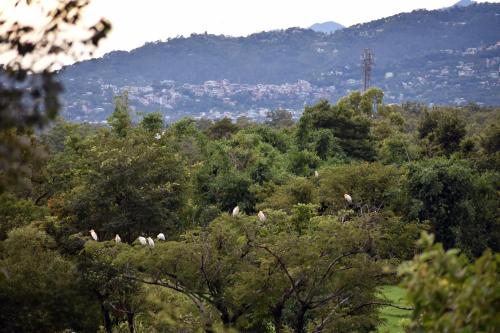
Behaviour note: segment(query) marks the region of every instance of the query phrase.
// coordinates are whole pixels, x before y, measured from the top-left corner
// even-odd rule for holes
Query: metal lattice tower
[[[375,64],[374,55],[372,50],[368,48],[364,48],[363,54],[361,58],[362,62],[363,74],[364,78],[363,83],[363,91],[366,91],[370,86],[371,80],[371,76],[373,65]]]

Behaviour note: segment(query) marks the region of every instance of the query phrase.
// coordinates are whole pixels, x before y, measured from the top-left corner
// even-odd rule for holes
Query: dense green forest
[[[298,122],[285,110],[270,111],[264,123],[256,123],[247,118],[210,120],[186,118],[168,125],[160,113],[146,113],[135,122],[126,91],[114,97],[114,110],[105,126],[68,122],[59,118],[61,86],[52,68],[61,56],[80,56],[83,49],[91,52],[111,29],[105,18],[89,26],[82,23],[81,11],[90,3],[85,0],[61,0],[48,7],[41,6],[41,0],[19,0],[16,4],[39,5],[48,21],[32,36],[33,26],[0,20],[0,48],[18,55],[0,68],[0,332],[107,332],[260,332],[271,333],[370,332],[500,332],[500,220],[499,216],[500,154],[500,109],[471,104],[464,107],[429,107],[416,103],[384,105],[384,92],[376,88],[306,107]]]
[[[500,131],[498,109],[471,106],[460,108],[438,107],[429,108],[415,103],[383,105],[383,91],[373,88],[364,93],[355,92],[333,104],[325,101],[306,108],[297,124],[286,111],[269,112],[267,123],[259,124],[240,117],[235,123],[226,118],[215,122],[187,118],[166,127],[159,113],[147,113],[139,123],[132,122],[126,93],[117,97],[109,128],[58,120],[43,132],[23,133],[32,151],[18,156],[22,171],[16,178],[3,175],[0,202],[0,312],[1,332],[24,332],[100,331],[112,332],[358,332],[383,331],[380,309],[391,305],[409,312],[405,328],[413,332],[471,331],[494,332],[499,328],[498,313],[499,298],[500,228],[498,216],[499,157]],[[407,290],[410,306],[392,303],[379,293],[382,287],[401,283]]]

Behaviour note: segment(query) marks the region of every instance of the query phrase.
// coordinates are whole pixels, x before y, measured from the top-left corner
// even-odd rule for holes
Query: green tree
[[[425,110],[420,122],[418,130],[421,139],[425,139],[429,141],[431,153],[436,149],[440,149],[444,154],[449,155],[458,150],[461,141],[465,136],[466,132],[464,120],[459,115],[457,111],[452,109],[447,109],[437,108],[430,111]]]
[[[280,209],[289,212],[291,212],[295,205],[300,204],[308,204],[312,203],[315,204],[319,203],[318,190],[310,179],[299,177],[289,179],[285,184],[284,184],[273,190],[271,194],[266,198],[257,206],[259,210],[262,209],[273,209],[278,210]]]
[[[0,138],[0,193],[7,186],[17,183],[20,176],[26,175],[26,152],[37,158],[41,158],[39,148],[31,145],[34,128],[41,128],[57,116],[60,106],[59,96],[63,88],[56,78],[54,70],[65,59],[77,60],[83,55],[90,55],[101,39],[107,35],[111,27],[107,20],[101,19],[93,25],[86,25],[83,13],[89,1],[83,0],[63,0],[47,4],[40,0],[21,0],[12,3],[13,8],[0,12],[0,50],[5,57],[1,60],[5,63],[0,70]],[[26,7],[42,19],[43,24],[33,25],[33,21],[25,18]]]
[[[366,331],[373,329],[378,321],[376,307],[382,304],[377,298],[376,289],[384,280],[380,265],[366,253],[371,240],[363,224],[352,223],[342,224],[330,217],[317,218],[313,210],[298,208],[291,217],[279,212],[267,211],[267,221],[261,221],[255,216],[240,216],[234,217],[224,214],[206,228],[193,230],[182,236],[180,240],[159,244],[152,250],[133,251],[137,268],[137,276],[133,277],[147,284],[155,284],[182,294],[191,299],[198,309],[206,332],[212,332],[218,320],[227,327],[247,331],[263,331],[269,328],[277,332],[316,332],[331,331],[348,332],[353,330]],[[213,310],[217,315],[217,321],[210,315]]]
[[[397,208],[395,203],[399,201],[400,189],[402,182],[401,171],[393,166],[385,166],[378,163],[368,163],[364,163],[341,165],[324,169],[321,171],[319,192],[320,194],[320,202],[326,211],[332,213],[344,208],[352,208],[360,213],[372,211],[378,211],[383,208]],[[344,198],[344,194],[349,194],[352,198],[353,202],[349,204]]]
[[[9,332],[61,332],[65,330],[82,331],[98,331],[98,311],[97,304],[88,297],[76,268],[74,264],[63,257],[57,252],[56,244],[52,238],[42,231],[30,226],[12,230],[5,241],[0,242],[0,322],[2,322],[2,331]]]
[[[408,218],[423,221],[429,220],[437,241],[442,242],[446,249],[457,247],[472,255],[479,256],[487,247],[491,247],[498,252],[498,243],[495,239],[499,233],[499,223],[496,214],[498,199],[498,194],[496,190],[498,186],[498,174],[492,173],[486,173],[482,175],[476,174],[465,161],[440,158],[411,164],[409,170],[407,188],[409,194],[408,211]]]
[[[74,170],[67,176],[69,185],[50,200],[53,212],[63,219],[76,231],[82,231],[86,233],[91,229],[95,229],[103,239],[112,239],[118,232],[124,241],[131,242],[142,233],[163,232],[168,236],[183,228],[180,222],[179,213],[185,203],[186,183],[186,172],[181,157],[170,147],[141,132],[130,132],[125,138],[103,135],[93,137],[90,141],[84,142],[79,153],[75,155],[75,160],[69,162],[74,165]],[[55,172],[60,169],[57,165],[53,167]],[[63,166],[69,161],[62,159]],[[70,146],[67,151],[72,155]]]
[[[114,97],[115,104],[115,108],[112,114],[107,120],[116,135],[120,137],[125,137],[132,126],[132,122],[130,112],[128,96],[128,92],[126,91],[119,95]]]
[[[231,119],[227,118],[224,118],[212,124],[207,130],[207,134],[210,138],[215,139],[227,139],[231,137],[232,135],[238,131],[238,127],[237,125],[232,123]]]
[[[313,174],[315,170],[319,167],[320,163],[320,159],[315,153],[305,150],[300,151],[295,151],[289,152],[288,156],[289,160],[289,170],[294,174],[300,176],[307,176]]]
[[[100,307],[104,326],[106,332],[111,333],[113,326],[122,321],[126,322],[130,333],[135,333],[137,315],[147,308],[144,295],[140,284],[133,280],[126,278],[129,275],[130,265],[127,260],[119,262],[116,258],[121,255],[124,244],[117,244],[113,241],[107,242],[96,242],[90,241],[85,244],[84,248],[78,256],[78,267],[82,276],[82,282],[90,295],[95,298]]]
[[[159,133],[164,127],[163,117],[161,113],[159,112],[154,112],[144,115],[144,116],[140,124],[140,126],[144,128],[146,130],[152,133]]]
[[[398,270],[403,279],[403,285],[407,288],[408,298],[414,306],[411,324],[409,328],[409,332],[497,332],[500,328],[500,319],[498,315],[498,309],[500,305],[500,255],[487,251],[472,263],[466,256],[453,249],[445,251],[442,245],[433,243],[434,239],[432,235],[423,234],[419,244],[424,248],[424,252],[416,256],[412,261],[402,264]]]
[[[0,196],[0,241],[5,239],[9,231],[16,228],[24,227],[36,220],[42,220],[45,214],[48,214],[47,210],[43,207],[37,206],[30,200],[22,199],[17,198],[15,195],[8,193],[2,193]]]
[[[271,127],[277,128],[281,128],[290,127],[294,125],[294,123],[291,112],[284,110],[273,110],[275,111],[270,111],[266,114],[267,119],[265,123]]]
[[[298,147],[308,148],[314,141],[314,131],[322,129],[329,129],[338,141],[339,146],[346,155],[359,159],[372,160],[375,156],[374,144],[370,132],[372,123],[371,116],[367,114],[371,109],[368,110],[360,105],[364,95],[358,93],[354,93],[342,99],[335,105],[331,105],[326,101],[322,101],[311,107],[306,107],[304,112],[299,121],[296,135]]]

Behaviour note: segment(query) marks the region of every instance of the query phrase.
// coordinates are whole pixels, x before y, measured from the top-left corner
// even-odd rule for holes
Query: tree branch
[[[279,265],[284,272],[288,279],[290,283],[291,287],[293,291],[296,295],[298,302],[302,302],[299,295],[297,288],[298,284],[291,275],[281,257],[276,254],[267,247],[266,246],[251,244],[250,242],[249,245],[258,248],[265,250],[267,252],[276,259],[279,264]]]
[[[396,305],[391,303],[379,302],[370,302],[358,306],[353,309],[346,314],[346,315],[350,315],[357,311],[358,310],[364,307],[374,305],[382,306],[386,306],[396,308],[401,310],[410,311],[414,310],[414,308],[412,307],[404,307]]]

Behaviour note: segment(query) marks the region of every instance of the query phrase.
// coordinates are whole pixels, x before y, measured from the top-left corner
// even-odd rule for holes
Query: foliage
[[[342,224],[330,218],[314,218],[314,214],[302,217],[304,225],[300,232],[295,227],[297,220],[278,212],[268,211],[268,219],[263,222],[252,216],[231,217],[224,214],[205,229],[191,231],[182,236],[181,240],[158,245],[152,250],[134,251],[141,280],[184,294],[197,306],[205,326],[213,324],[209,313],[215,310],[222,323],[244,330],[261,330],[270,324],[276,332],[290,329],[296,332],[332,330],[348,331],[354,327],[366,329],[377,323],[373,306],[376,305],[375,288],[383,279],[372,279],[381,272],[378,264],[365,254],[369,234],[361,231],[362,226],[354,223]],[[337,242],[327,242],[334,234]]]
[[[26,226],[31,222],[38,219],[42,219],[47,212],[45,208],[37,206],[30,200],[18,199],[15,195],[8,193],[0,194],[0,240],[4,240],[7,236],[7,234],[10,230]]]
[[[141,126],[146,130],[153,133],[158,133],[162,130],[164,126],[163,117],[160,112],[153,112],[145,115],[144,116],[141,122]]]
[[[434,239],[431,235],[423,234],[419,244],[424,248],[424,252],[400,267],[399,273],[403,278],[403,284],[407,287],[409,299],[415,308],[412,315],[412,322],[409,328],[411,332],[496,332],[500,327],[500,322],[498,316],[498,309],[500,305],[500,288],[499,284],[500,270],[500,255],[487,251],[471,264],[467,257],[455,249],[444,251],[442,244],[434,244]]]
[[[322,200],[322,205],[328,210],[333,212],[346,207],[351,207],[362,212],[376,211],[385,206],[389,206],[393,203],[396,202],[401,182],[401,171],[392,166],[386,166],[376,163],[361,163],[357,164],[349,164],[332,167],[322,170],[320,180],[320,187],[319,189]],[[352,204],[347,203],[343,196],[346,192],[354,199]]]
[[[238,128],[237,127],[229,118],[224,118],[220,120],[211,125],[207,130],[207,134],[210,138],[214,139],[229,138],[232,134],[236,132]]]
[[[7,185],[17,181],[16,177],[23,176],[22,170],[26,163],[24,156],[26,152],[38,155],[38,151],[30,146],[32,128],[36,127],[40,128],[56,117],[60,106],[59,97],[63,89],[55,76],[54,69],[67,59],[76,60],[84,54],[90,55],[101,39],[105,37],[112,27],[107,20],[103,19],[92,25],[85,24],[82,13],[88,4],[88,0],[63,0],[44,5],[41,0],[21,0],[14,3],[14,7],[0,13],[0,50],[6,63],[0,70],[0,192]],[[38,26],[26,20],[23,14],[29,17],[32,13],[42,20]]]
[[[291,112],[284,110],[276,110],[274,111],[270,111],[266,114],[268,119],[265,123],[271,127],[279,128],[290,127],[294,124]]]
[[[498,220],[498,173],[495,169],[495,109],[442,109],[467,123],[464,137],[448,154],[438,141],[430,142],[438,126],[429,126],[433,132],[421,140],[418,126],[424,107],[411,104],[399,106],[382,104],[382,91],[373,88],[363,94],[355,92],[332,105],[325,101],[307,108],[297,124],[258,124],[242,119],[235,124],[228,118],[215,122],[187,118],[165,127],[159,114],[149,113],[138,123],[134,123],[126,92],[116,98],[116,110],[107,126],[69,123],[59,120],[30,143],[48,151],[43,164],[25,155],[30,170],[23,176],[23,186],[12,186],[0,196],[0,296],[8,308],[2,318],[13,318],[9,331],[30,331],[173,332],[368,332],[383,328],[384,312],[407,306],[382,297],[380,287],[398,282],[394,267],[420,253],[415,243],[423,229],[433,231],[446,248],[457,245],[470,259],[480,256],[484,250],[499,251],[500,230]],[[56,323],[52,316],[60,311],[64,318]],[[89,232],[92,228],[99,236],[95,242]],[[138,237],[152,237],[147,246]],[[25,325],[27,316],[41,315]],[[156,237],[163,232],[165,240]]]
[[[128,131],[131,127],[132,123],[129,106],[128,96],[128,92],[125,91],[122,95],[115,96],[115,110],[108,119],[108,122],[117,136],[121,137],[125,137]]]
[[[314,130],[326,129],[331,131],[332,135],[337,139],[341,149],[346,155],[356,158],[368,160],[372,160],[375,155],[373,144],[371,140],[370,131],[372,122],[370,117],[372,113],[372,104],[381,104],[383,93],[379,90],[373,89],[362,94],[358,93],[353,93],[342,99],[335,105],[330,105],[327,101],[323,101],[312,107],[306,107],[303,117],[299,121],[297,134],[297,138],[299,146],[306,147],[313,141],[314,135]],[[321,141],[329,140],[322,134],[319,141],[316,145],[317,149],[321,146]],[[318,150],[324,159],[327,155],[327,151],[323,148]]]
[[[497,214],[498,192],[498,173],[476,174],[466,162],[449,159],[438,158],[420,162],[410,165],[407,184],[409,196],[408,209],[408,218],[422,221],[429,220],[438,242],[442,242],[446,249],[458,246],[468,253],[478,257],[489,246],[498,251],[496,239],[499,232],[499,226]]]
[[[459,116],[457,110],[441,109],[435,109],[431,111],[425,111],[420,122],[418,131],[419,131],[420,138],[425,139],[429,142],[431,152],[436,149],[440,149],[447,155],[448,155],[458,150],[461,141],[464,137],[466,133],[465,127],[465,123]]]
[[[98,326],[98,310],[96,306],[86,294],[75,265],[60,255],[52,238],[43,232],[31,226],[12,230],[5,241],[0,244],[0,320],[2,324],[2,330],[6,332],[48,332],[61,331],[68,329],[86,331],[96,331]]]
[[[105,328],[107,332],[111,332],[113,323],[118,323],[122,321],[126,321],[131,333],[135,328],[135,317],[138,312],[146,306],[144,295],[141,291],[141,285],[134,281],[126,278],[127,273],[130,269],[128,264],[117,265],[115,259],[120,254],[121,246],[112,242],[99,243],[95,242],[87,242],[78,259],[78,268],[82,275],[82,282],[89,293],[100,306]]]
[[[75,230],[86,231],[93,228],[102,236],[110,238],[119,232],[125,241],[130,242],[145,232],[163,232],[167,234],[175,233],[179,226],[179,211],[183,205],[184,186],[186,175],[179,157],[175,155],[169,146],[146,136],[129,135],[125,138],[116,138],[112,136],[97,136],[84,143],[77,161],[83,168],[71,175],[73,187],[51,199],[54,212],[66,217]]]

